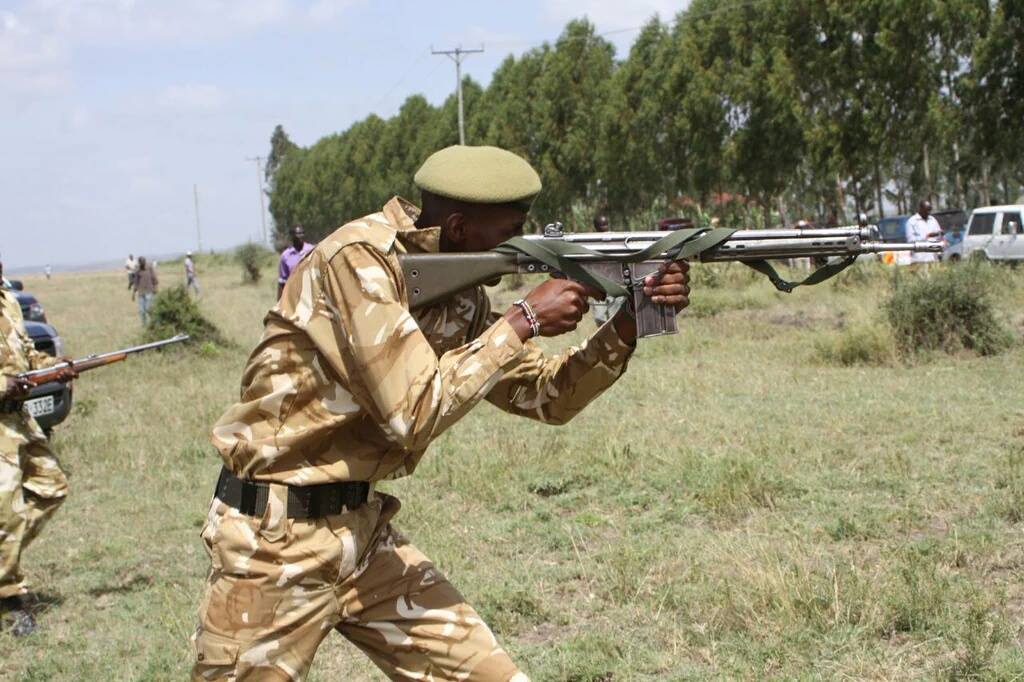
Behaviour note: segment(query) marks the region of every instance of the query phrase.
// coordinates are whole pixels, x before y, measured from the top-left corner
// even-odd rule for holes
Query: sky
[[[387,0],[0,0],[0,245],[0,257],[8,271],[43,265],[71,266],[125,258],[128,253],[169,255],[199,248],[224,249],[261,237],[261,221],[255,156],[266,156],[273,127],[280,123],[296,143],[305,146],[372,113],[391,117],[409,94],[421,93],[437,105],[455,89],[454,65],[447,57],[431,55],[431,49],[484,47],[485,53],[466,57],[463,71],[485,86],[502,59],[555,39],[570,19],[587,16],[625,58],[640,26],[656,14],[668,21],[688,3],[684,0],[554,0],[418,2]],[[199,232],[196,225],[194,187],[198,193]]]

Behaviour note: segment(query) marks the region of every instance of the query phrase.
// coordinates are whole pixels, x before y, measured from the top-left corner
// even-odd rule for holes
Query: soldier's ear
[[[461,212],[456,211],[448,214],[442,225],[442,230],[447,242],[457,247],[460,247],[465,244],[467,237],[467,225],[465,215]]]

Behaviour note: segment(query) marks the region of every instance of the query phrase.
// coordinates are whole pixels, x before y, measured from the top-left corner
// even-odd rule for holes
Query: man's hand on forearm
[[[589,310],[588,297],[601,296],[601,292],[575,281],[564,279],[549,279],[538,286],[523,298],[536,318],[539,336],[555,336],[575,330],[580,320]],[[534,335],[529,322],[520,306],[513,304],[503,316],[524,341]]]

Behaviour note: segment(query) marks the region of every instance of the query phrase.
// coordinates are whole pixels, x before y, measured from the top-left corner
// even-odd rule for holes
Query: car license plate
[[[50,395],[26,401],[25,405],[32,416],[37,417],[50,414],[54,411],[54,397]]]

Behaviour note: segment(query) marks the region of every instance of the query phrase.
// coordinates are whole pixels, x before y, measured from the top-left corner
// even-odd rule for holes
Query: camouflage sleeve
[[[523,359],[498,382],[487,396],[488,401],[505,411],[552,424],[565,424],[617,380],[625,370],[634,348],[620,339],[610,320],[582,344],[553,357],[546,356],[536,344],[527,341]]]
[[[13,321],[13,325],[19,337],[21,346],[26,352],[26,357],[29,365],[32,370],[45,368],[53,365],[57,363],[58,359],[43,352],[36,349],[33,341],[26,331],[20,307],[16,303],[5,308],[6,314],[10,315]]]
[[[502,319],[467,344],[438,357],[398,296],[398,276],[384,256],[370,247],[359,243],[345,246],[320,270],[323,280],[322,287],[323,305],[332,309],[334,319],[314,314],[306,332],[339,375],[352,377],[369,399],[361,404],[389,437],[407,451],[423,451],[429,442],[461,418],[519,361],[524,347],[512,327]]]

